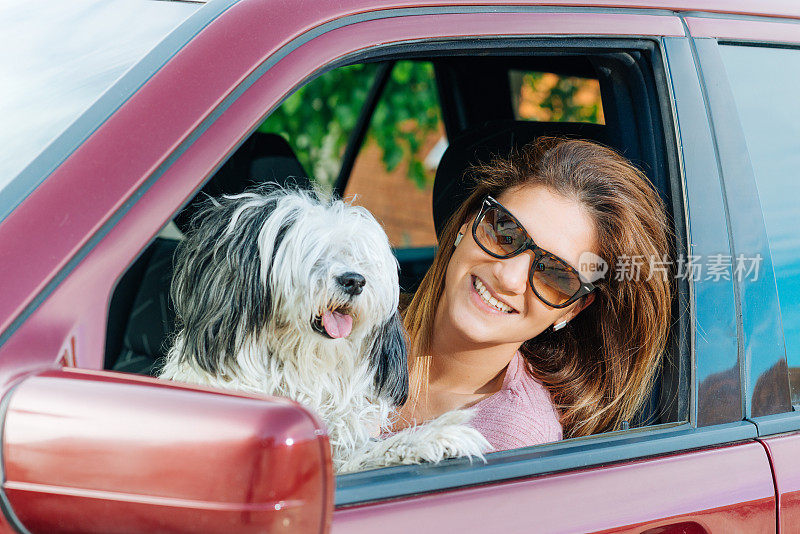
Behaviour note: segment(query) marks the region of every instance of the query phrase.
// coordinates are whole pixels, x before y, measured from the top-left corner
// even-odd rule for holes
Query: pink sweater
[[[523,447],[561,440],[563,435],[557,411],[553,403],[549,392],[543,384],[528,373],[522,355],[518,352],[508,365],[502,386],[498,392],[475,404],[476,413],[470,425],[480,431],[496,451]]]

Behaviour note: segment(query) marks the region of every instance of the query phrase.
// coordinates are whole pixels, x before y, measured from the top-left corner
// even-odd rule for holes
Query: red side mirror
[[[126,532],[322,532],[328,530],[333,507],[334,482],[328,441],[320,421],[296,403],[187,387],[150,379],[110,373],[74,370],[47,372],[24,379],[4,399],[3,450],[4,491],[14,516],[33,533],[92,532],[107,534]]]

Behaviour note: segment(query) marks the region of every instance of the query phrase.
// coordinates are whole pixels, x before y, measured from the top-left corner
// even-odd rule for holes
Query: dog
[[[432,421],[391,434],[388,430],[399,407],[407,400],[409,384],[405,333],[398,310],[398,265],[382,227],[367,210],[339,200],[324,201],[308,190],[262,189],[209,200],[193,220],[191,230],[178,249],[171,292],[176,311],[178,330],[160,374],[160,378],[291,398],[317,413],[327,426],[335,472],[344,473],[392,465],[439,461],[449,457],[482,458],[491,447],[479,432],[467,425],[472,415],[468,409],[449,412]]]

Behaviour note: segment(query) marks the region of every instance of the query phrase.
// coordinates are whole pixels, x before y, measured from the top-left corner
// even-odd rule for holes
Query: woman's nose
[[[531,253],[527,251],[523,253],[508,259],[498,259],[494,266],[494,273],[498,283],[497,289],[507,292],[517,294],[521,294],[526,291],[528,282],[528,275],[533,258]]]

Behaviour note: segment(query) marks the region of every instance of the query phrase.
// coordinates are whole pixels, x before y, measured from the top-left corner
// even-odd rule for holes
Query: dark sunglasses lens
[[[576,272],[570,267],[556,257],[546,254],[532,265],[530,283],[540,297],[550,305],[560,305],[565,303],[580,290],[581,282]]]
[[[508,256],[520,250],[526,241],[526,234],[508,213],[494,207],[490,207],[485,211],[476,228],[475,237],[479,244],[490,253],[500,256]]]

